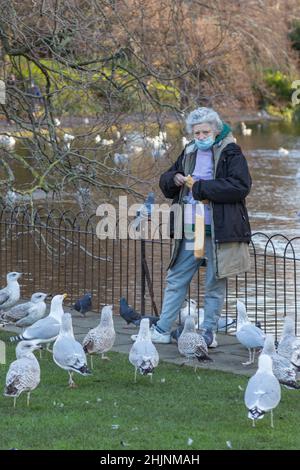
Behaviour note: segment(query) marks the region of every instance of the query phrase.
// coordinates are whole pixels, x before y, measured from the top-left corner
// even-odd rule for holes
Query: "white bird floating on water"
[[[185,320],[183,332],[178,339],[178,348],[179,352],[189,360],[192,359],[196,359],[199,361],[212,360],[208,355],[208,350],[206,342],[202,335],[198,334],[196,331],[194,318],[191,316],[187,316]],[[196,365],[195,368],[196,371]]]
[[[7,311],[2,314],[1,319],[6,323],[14,323],[20,327],[26,327],[31,325],[40,319],[44,317],[46,310],[46,305],[45,300],[49,294],[38,292],[33,294],[32,294],[30,302],[23,303],[16,305]]]
[[[265,335],[262,330],[254,325],[249,321],[244,303],[237,299],[237,309],[238,313],[237,320],[237,329],[236,336],[239,342],[249,350],[249,361],[241,364],[248,365],[254,363],[255,354],[255,350],[264,346]],[[251,355],[253,351],[253,356]]]
[[[241,122],[241,126],[242,134],[245,136],[251,136],[252,134],[252,129],[246,127],[245,123],[243,122]]]
[[[22,274],[18,272],[11,272],[7,274],[7,286],[0,290],[0,313],[2,310],[6,310],[12,307],[19,301],[20,297],[20,286],[18,280]]]
[[[281,156],[285,156],[289,155],[289,150],[286,149],[282,147],[281,146],[278,150],[278,154]]]
[[[83,346],[84,352],[89,354],[91,358],[91,370],[93,368],[92,354],[101,354],[103,359],[109,359],[103,354],[110,350],[113,346],[115,341],[116,335],[114,328],[113,318],[112,305],[108,305],[103,307],[101,314],[100,324],[97,327],[90,330],[85,337],[82,344]]]
[[[64,313],[62,305],[64,299],[66,298],[67,294],[54,296],[51,302],[50,311],[49,315],[39,320],[32,325],[25,329],[21,335],[14,337],[9,338],[13,343],[13,341],[24,340],[29,341],[36,340],[37,344],[48,343],[46,344],[53,342],[57,337],[59,333],[62,319]]]
[[[265,340],[264,347],[262,353],[268,355],[272,360],[272,369],[275,376],[281,384],[288,388],[295,389],[300,389],[300,384],[297,384],[297,368],[292,364],[290,360],[276,352],[275,347],[273,335],[267,333]]]
[[[40,383],[40,367],[35,355],[34,357],[33,351],[41,347],[34,341],[21,341],[16,348],[16,354],[17,360],[11,363],[6,378],[6,383],[4,391],[4,396],[10,397],[14,397],[14,408],[16,405],[16,400],[22,392],[27,392],[27,406],[29,406],[30,394]]]
[[[69,387],[73,389],[76,385],[73,379],[73,372],[75,372],[85,376],[90,374],[87,364],[86,356],[82,346],[74,337],[71,314],[65,313],[62,317],[60,332],[53,346],[53,361],[61,368],[68,371],[69,375]]]
[[[152,375],[155,368],[159,362],[159,355],[154,345],[151,340],[150,328],[149,327],[149,319],[141,319],[140,325],[139,332],[135,341],[129,353],[129,360],[131,364],[135,367],[135,377],[134,381],[136,382],[137,371],[139,371],[141,375],[150,375],[152,382]]]
[[[279,404],[281,397],[281,391],[279,382],[273,373],[272,368],[272,358],[265,354],[260,354],[258,361],[258,369],[254,376],[251,377],[249,381],[246,389],[244,398],[245,404],[248,409],[248,418],[252,419],[254,427],[255,425],[255,420],[262,419],[265,413],[269,411],[271,412],[271,427],[274,428],[273,417],[273,409]]]

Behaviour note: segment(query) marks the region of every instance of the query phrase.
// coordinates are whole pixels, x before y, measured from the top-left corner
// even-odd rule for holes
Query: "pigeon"
[[[4,396],[10,397],[14,397],[14,408],[16,405],[16,400],[22,392],[27,392],[27,406],[29,406],[30,394],[40,383],[40,367],[35,355],[34,357],[33,351],[41,347],[34,341],[21,341],[16,348],[16,354],[17,360],[11,363],[6,376],[6,383],[4,391]]]
[[[254,363],[255,352],[256,348],[263,348],[264,344],[265,335],[262,330],[254,325],[249,321],[244,303],[237,299],[237,308],[238,312],[237,325],[237,329],[236,336],[239,342],[249,350],[249,361],[241,364],[248,365]]]
[[[258,361],[258,369],[254,376],[251,377],[249,381],[246,389],[244,398],[245,404],[248,409],[248,418],[253,419],[253,426],[255,426],[255,421],[258,419],[262,419],[265,413],[269,411],[271,412],[271,427],[274,427],[273,420],[273,409],[279,404],[281,397],[281,391],[279,382],[273,373],[272,368],[272,358],[265,354],[260,354]]]
[[[146,315],[142,315],[137,312],[131,307],[128,304],[125,298],[123,296],[120,300],[120,313],[121,317],[125,320],[127,324],[131,323],[138,327],[140,326],[140,323],[143,318],[149,319],[150,324],[150,328],[154,323],[155,326],[159,319],[160,318],[156,316]]]
[[[82,344],[83,346],[84,352],[90,354],[91,358],[91,369],[93,369],[92,354],[101,354],[103,359],[109,359],[103,354],[112,348],[115,341],[116,335],[114,328],[113,318],[112,305],[108,305],[103,307],[101,314],[100,324],[97,327],[90,330],[85,337]]]
[[[44,293],[39,292],[32,294],[31,299],[29,302],[18,304],[2,314],[2,318],[4,323],[15,323],[17,326],[22,327],[30,326],[35,322],[44,317],[46,310],[46,305],[45,300],[48,295]]]
[[[144,202],[137,211],[136,213],[136,217],[132,223],[132,227],[135,231],[136,230],[140,227],[140,224],[142,220],[150,220],[154,208],[155,200],[154,192],[149,192]]]
[[[32,325],[25,329],[21,335],[10,338],[10,341],[28,340],[26,341],[36,340],[38,344],[45,343],[50,343],[54,341],[57,337],[60,331],[61,319],[64,313],[62,305],[63,300],[66,298],[67,294],[54,296],[51,302],[50,311],[49,315],[39,320]]]
[[[0,313],[2,310],[6,310],[12,307],[19,301],[20,297],[20,288],[18,280],[23,273],[15,272],[11,272],[7,274],[7,286],[0,290]]]
[[[159,361],[159,356],[157,350],[151,340],[150,325],[149,319],[142,319],[140,323],[139,334],[138,332],[137,338],[131,348],[129,354],[129,360],[131,364],[135,366],[135,377],[134,381],[136,382],[137,371],[142,375],[150,375],[152,381],[152,375],[156,366],[158,365]]]
[[[61,325],[59,334],[53,346],[53,361],[61,368],[68,371],[69,375],[69,387],[73,389],[76,385],[73,379],[73,372],[75,372],[85,376],[91,374],[87,366],[86,356],[82,346],[79,342],[75,340],[73,331],[72,318],[69,313],[65,313],[62,317]]]
[[[267,333],[265,340],[263,349],[261,354],[265,354],[271,357],[272,361],[272,369],[275,376],[281,384],[291,389],[300,389],[300,384],[297,384],[296,375],[297,375],[296,368],[292,364],[286,357],[282,356],[276,352],[275,347],[273,335]]]
[[[77,300],[73,307],[76,311],[80,312],[81,315],[85,316],[86,312],[88,312],[92,307],[92,294],[90,293],[86,293],[81,298]]]
[[[184,328],[182,333],[178,339],[178,349],[181,355],[185,356],[188,360],[193,359],[197,359],[199,362],[207,360],[212,360],[208,355],[208,350],[207,345],[203,336],[197,333],[195,327],[195,322],[193,316],[187,316],[184,324]]]

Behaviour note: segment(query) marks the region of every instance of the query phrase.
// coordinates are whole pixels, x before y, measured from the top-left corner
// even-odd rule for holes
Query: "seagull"
[[[83,346],[84,352],[90,354],[91,358],[91,370],[93,367],[92,354],[101,354],[103,359],[109,359],[103,354],[109,351],[113,346],[115,341],[116,335],[114,328],[113,317],[112,305],[108,305],[103,307],[101,314],[100,324],[97,327],[90,330],[85,337],[82,344]]]
[[[196,325],[195,326],[196,332],[200,334],[204,339],[207,346],[208,348],[212,343],[214,338],[213,337],[213,333],[212,329],[198,329]],[[178,344],[178,340],[184,329],[184,325],[181,324],[174,330],[170,333],[172,339]]]
[[[243,122],[241,122],[241,126],[242,134],[245,136],[251,136],[252,134],[252,129],[246,127],[245,123]]]
[[[180,321],[183,325],[185,322],[185,318],[186,320],[187,316],[192,316],[194,319],[196,324],[198,320],[198,315],[199,317],[199,325],[200,323],[200,318],[203,318],[202,319],[201,323],[204,319],[204,310],[202,309],[197,310],[197,303],[195,300],[191,299],[185,299],[185,300],[180,310],[179,315]]]
[[[61,368],[68,371],[69,375],[69,387],[72,388],[77,387],[72,377],[74,372],[78,373],[85,376],[91,374],[87,366],[86,356],[82,346],[74,337],[71,314],[65,313],[62,317],[60,332],[53,346],[53,361]]]
[[[76,311],[80,312],[84,317],[87,311],[88,312],[92,307],[92,294],[90,293],[85,293],[81,298],[77,300],[73,307]]]
[[[185,356],[188,360],[193,359],[197,359],[199,362],[207,360],[212,360],[208,355],[208,350],[206,342],[202,335],[198,334],[196,331],[194,318],[191,316],[187,316],[185,320],[184,327],[182,334],[178,337],[178,349],[181,355]]]
[[[50,311],[49,315],[39,320],[32,325],[25,329],[21,335],[9,338],[11,342],[22,340],[30,341],[35,340],[38,344],[45,343],[50,343],[54,341],[57,337],[59,333],[60,329],[62,316],[64,313],[62,305],[64,299],[66,298],[67,294],[54,296],[51,302]]]
[[[39,292],[32,294],[31,299],[29,302],[18,304],[2,314],[2,319],[4,320],[4,324],[7,323],[14,323],[20,327],[24,327],[32,325],[33,323],[44,317],[46,310],[46,305],[45,300],[48,296],[48,294]]]
[[[16,354],[17,360],[11,363],[6,376],[6,383],[4,391],[4,396],[13,397],[14,399],[14,408],[16,405],[16,400],[22,392],[27,392],[27,406],[29,406],[30,396],[31,391],[35,389],[40,384],[40,367],[35,355],[34,357],[33,351],[41,347],[34,341],[21,341],[16,348]]]
[[[271,412],[271,427],[274,428],[273,417],[273,409],[279,404],[281,397],[281,391],[279,382],[272,371],[272,360],[267,354],[260,354],[258,361],[258,369],[254,376],[251,377],[249,381],[246,389],[244,398],[245,404],[248,409],[248,417],[253,420],[253,426],[255,426],[255,420],[262,419],[265,413],[269,411]]]
[[[288,359],[280,354],[276,353],[273,335],[267,333],[262,353],[268,355],[272,360],[272,369],[275,376],[281,384],[288,388],[295,389],[300,389],[300,385],[296,382],[296,369]]]
[[[284,317],[284,322],[282,335],[280,339],[278,349],[278,353],[282,356],[286,357],[290,361],[294,350],[294,344],[298,341],[296,336],[295,335],[294,330],[295,332],[295,324],[294,319],[289,316]]]
[[[255,352],[256,348],[262,348],[264,345],[264,341],[265,335],[262,330],[254,325],[249,321],[244,303],[237,299],[237,308],[238,312],[237,323],[237,329],[236,336],[239,342],[249,350],[249,361],[241,364],[248,365],[254,363]],[[251,355],[253,350],[253,356]]]
[[[7,309],[12,307],[19,301],[20,297],[20,288],[18,280],[23,273],[15,272],[11,272],[7,274],[7,286],[0,290],[0,312]]]
[[[282,147],[281,146],[278,150],[278,154],[281,156],[285,156],[289,155],[289,150],[286,149]]]
[[[129,353],[129,360],[131,364],[135,366],[135,377],[134,381],[136,382],[137,371],[139,371],[141,375],[150,375],[152,382],[152,375],[156,366],[158,365],[159,361],[159,356],[157,350],[151,340],[151,335],[149,325],[149,319],[142,319],[140,323],[140,327],[139,332],[135,341]]]

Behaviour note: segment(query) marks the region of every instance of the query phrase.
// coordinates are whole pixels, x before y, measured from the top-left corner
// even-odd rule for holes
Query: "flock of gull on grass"
[[[30,393],[40,384],[40,365],[33,352],[45,346],[52,355],[55,364],[69,374],[69,387],[76,387],[73,377],[74,372],[86,376],[90,375],[93,368],[92,355],[99,355],[104,359],[108,359],[105,355],[114,345],[116,335],[114,327],[112,305],[107,305],[102,308],[99,325],[88,332],[81,345],[74,337],[71,313],[64,313],[63,304],[66,294],[52,296],[49,314],[45,317],[47,293],[35,292],[28,302],[20,303],[20,286],[18,280],[22,274],[18,272],[9,272],[7,276],[7,286],[0,290],[0,327],[11,324],[24,328],[22,334],[9,338],[13,342],[18,341],[16,349],[16,360],[10,364],[6,377],[4,396],[13,397],[15,407],[17,398],[23,392],[27,392],[27,405],[29,405]],[[249,379],[244,398],[249,417],[255,426],[255,421],[262,418],[266,412],[271,411],[271,426],[273,426],[273,409],[279,404],[281,397],[281,385],[289,389],[299,389],[300,385],[297,380],[300,369],[300,340],[294,334],[295,329],[294,319],[289,316],[285,317],[282,335],[279,342],[276,346],[272,335],[264,333],[260,328],[249,321],[245,306],[241,301],[237,299],[236,339],[249,351],[249,360],[244,365],[253,364],[255,359],[255,351],[260,350],[257,372]],[[179,353],[189,361],[210,361],[208,347],[212,340],[212,335],[200,329],[204,314],[203,309],[198,309],[194,300],[187,300],[180,313],[182,326],[178,327],[172,334],[172,338],[177,342]],[[122,298],[120,302],[120,314],[127,323],[132,323],[139,327],[139,332],[129,352],[129,360],[135,370],[135,382],[138,373],[151,376],[159,362],[159,354],[151,339],[150,326],[157,321],[157,317],[141,316]],[[85,294],[73,307],[83,315],[91,308],[91,294]],[[228,317],[220,317],[218,324],[219,330],[233,325],[236,321]],[[91,364],[89,369],[86,354],[90,356]]]

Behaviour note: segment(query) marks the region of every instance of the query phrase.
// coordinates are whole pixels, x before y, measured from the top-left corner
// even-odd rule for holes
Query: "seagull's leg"
[[[272,409],[270,413],[271,417],[271,428],[274,428],[273,411]]]
[[[194,371],[196,374],[198,363],[199,362],[195,362],[198,360],[194,359]]]
[[[256,350],[255,347],[253,350],[252,363],[254,363]]]
[[[30,398],[30,392],[28,392],[27,395],[27,406],[29,406]]]
[[[249,360],[246,362],[241,364],[245,366],[248,365],[252,364],[252,356],[251,349],[248,349],[249,353]]]
[[[73,380],[72,375],[73,377],[73,372],[69,371],[68,370],[69,376],[69,387],[72,388],[76,388],[76,385],[74,381]]]
[[[106,354],[102,353],[101,358],[103,360],[107,360],[109,361],[112,360],[108,357],[104,355]]]
[[[255,419],[252,419],[252,427],[255,427]]]
[[[152,373],[148,375],[150,375],[150,381],[152,384],[153,380],[153,374]]]
[[[134,381],[135,384],[137,381],[137,368],[135,368]]]
[[[90,355],[90,362],[91,370],[93,370],[93,358],[91,353]]]
[[[47,345],[46,350],[51,353],[53,353],[53,350],[50,349],[50,343],[47,343]]]
[[[13,405],[14,409],[16,406],[16,401],[17,397],[15,395]]]
[[[42,349],[43,348],[39,349],[39,358],[42,359]]]

